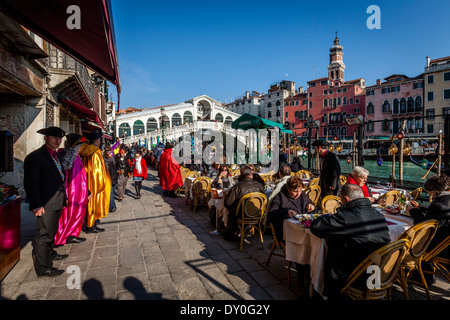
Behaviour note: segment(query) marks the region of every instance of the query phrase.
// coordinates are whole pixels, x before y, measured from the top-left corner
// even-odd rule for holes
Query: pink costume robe
[[[66,189],[68,201],[68,206],[63,209],[59,222],[58,231],[55,237],[55,245],[61,245],[65,244],[68,237],[73,236],[78,237],[80,233],[84,221],[87,208],[88,196],[88,188],[87,175],[82,162],[81,158],[77,155],[74,160],[72,169],[66,171]]]

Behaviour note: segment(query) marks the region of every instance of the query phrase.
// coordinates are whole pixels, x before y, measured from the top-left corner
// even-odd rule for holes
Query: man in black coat
[[[342,187],[340,197],[343,204],[334,215],[330,215],[326,214],[319,217],[312,222],[310,229],[311,233],[320,238],[326,239],[327,247],[327,254],[325,262],[325,270],[324,295],[334,298],[338,298],[347,278],[359,264],[373,252],[391,241],[386,221],[383,215],[373,208],[369,199],[364,197],[363,191],[358,185],[350,184],[346,184]],[[365,274],[357,283],[361,289],[365,289],[366,279],[370,274]]]
[[[228,218],[228,222],[227,229],[224,235],[225,240],[229,241],[233,241],[238,239],[236,234],[238,230],[237,217],[238,212],[236,212],[239,201],[242,197],[249,193],[255,192],[259,192],[264,194],[264,188],[262,184],[254,180],[252,170],[248,167],[244,167],[246,168],[241,169],[240,176],[241,180],[237,183],[231,187],[226,196],[224,202],[224,206],[229,210]]]
[[[58,224],[63,207],[66,206],[67,198],[65,187],[65,175],[57,151],[65,134],[63,130],[57,127],[51,127],[37,131],[44,136],[45,144],[40,148],[34,151],[27,156],[24,161],[24,186],[29,202],[29,209],[33,212],[36,217],[36,232],[32,254],[35,269],[37,276],[54,276],[62,274],[64,270],[59,270],[53,267],[53,260],[60,260],[65,258],[69,255],[60,255],[53,249],[54,241],[58,228]]]
[[[329,143],[325,141],[321,140],[316,140],[312,145],[321,158],[320,178],[319,185],[321,188],[321,199],[328,195],[333,195],[337,196],[340,189],[341,185],[340,181],[341,169],[338,157],[334,153],[329,151],[327,147],[328,147]]]

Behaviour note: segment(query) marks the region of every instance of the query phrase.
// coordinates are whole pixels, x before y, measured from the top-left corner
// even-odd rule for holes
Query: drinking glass
[[[380,188],[381,187],[380,182],[381,181],[377,181],[377,183],[376,187]]]

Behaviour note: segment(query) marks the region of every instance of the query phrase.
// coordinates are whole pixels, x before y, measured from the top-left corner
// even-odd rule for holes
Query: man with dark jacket
[[[391,241],[386,221],[383,215],[373,208],[369,199],[364,197],[362,190],[358,185],[350,184],[345,184],[341,190],[340,198],[343,204],[334,215],[330,215],[326,214],[319,217],[312,222],[310,230],[317,237],[326,239],[328,249],[325,264],[325,270],[324,295],[334,298],[338,298],[347,278],[358,265],[373,252]],[[366,279],[369,275],[368,274],[360,278],[357,285],[364,289],[366,284]]]
[[[118,183],[118,178],[117,159],[114,155],[113,151],[110,147],[106,147],[103,156],[105,163],[111,178],[111,186],[110,201],[109,212],[115,212],[117,208],[115,203],[114,196],[115,191]]]
[[[62,210],[66,206],[67,198],[65,187],[65,174],[62,165],[62,161],[57,151],[65,134],[63,130],[57,127],[51,127],[37,131],[44,136],[45,144],[40,148],[27,155],[24,161],[24,188],[29,201],[29,208],[36,217],[36,232],[32,254],[35,269],[37,276],[47,276],[51,277],[64,273],[64,270],[59,270],[53,267],[53,260],[60,260],[65,258],[69,255],[60,255],[53,249],[54,241],[58,228],[58,224]]]
[[[328,195],[337,195],[340,189],[341,185],[340,181],[341,169],[338,157],[334,153],[329,151],[327,147],[328,147],[329,143],[325,141],[321,140],[315,140],[312,145],[321,158],[321,162],[320,175],[319,185],[321,188],[321,197],[323,198]]]
[[[238,240],[236,233],[238,231],[237,218],[237,212],[236,212],[239,201],[242,197],[249,193],[255,192],[259,192],[264,194],[264,188],[261,183],[258,182],[253,179],[252,169],[245,167],[240,171],[242,179],[229,190],[225,199],[224,206],[229,210],[228,218],[228,222],[227,229],[224,235],[225,240]]]

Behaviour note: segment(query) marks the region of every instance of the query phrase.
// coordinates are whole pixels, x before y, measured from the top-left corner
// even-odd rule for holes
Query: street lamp
[[[161,114],[160,121],[160,125],[162,132],[162,141],[164,144],[164,131],[165,123],[165,119],[167,116],[165,114],[165,109],[166,108],[162,107],[160,109]]]
[[[320,126],[320,122],[319,120],[313,121],[313,119],[311,118],[309,118],[306,124],[308,128],[308,171],[311,171],[311,161],[312,163],[311,154],[311,148],[312,130],[313,128],[317,130],[319,130]]]
[[[357,125],[358,127],[358,166],[364,166],[363,151],[363,132],[364,120],[362,115],[358,115],[357,117],[351,117],[345,118],[345,122],[350,126]]]

